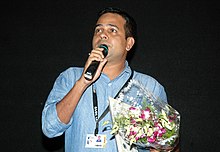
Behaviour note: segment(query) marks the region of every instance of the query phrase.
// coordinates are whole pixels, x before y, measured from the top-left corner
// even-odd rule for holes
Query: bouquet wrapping
[[[178,143],[180,123],[180,114],[173,108],[167,103],[157,98],[155,98],[151,92],[143,87],[141,83],[133,79],[132,79],[127,86],[121,91],[116,99],[110,98],[109,99],[110,110],[113,122],[112,131],[111,133],[115,136],[119,152],[136,152],[138,148],[142,148],[147,149],[151,147],[156,149],[160,151],[172,151]]]

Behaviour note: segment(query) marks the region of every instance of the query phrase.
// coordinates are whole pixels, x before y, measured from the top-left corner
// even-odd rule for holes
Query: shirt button
[[[109,83],[108,86],[111,86],[112,84],[113,83]]]

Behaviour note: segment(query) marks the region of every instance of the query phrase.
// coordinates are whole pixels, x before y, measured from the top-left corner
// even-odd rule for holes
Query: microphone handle
[[[100,61],[92,61],[92,62],[88,68],[87,69],[84,75],[84,77],[88,80],[92,80],[96,72],[99,65]]]
[[[100,63],[100,61],[92,61],[92,62],[87,69],[84,75],[84,77],[88,80],[92,80],[95,74]],[[107,56],[108,52],[108,46],[106,44],[102,44],[98,47],[101,48],[105,49],[102,51],[104,52],[102,52],[105,57]]]

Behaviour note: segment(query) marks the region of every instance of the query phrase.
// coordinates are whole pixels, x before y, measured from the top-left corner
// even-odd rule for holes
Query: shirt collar
[[[127,59],[125,62],[125,67],[123,71],[114,79],[116,79],[122,75],[126,73],[128,73],[130,76],[131,72],[131,69],[129,65]],[[106,74],[102,73],[99,79],[106,79],[104,80],[108,79],[108,81],[110,81]],[[113,79],[113,81],[114,81],[114,80]]]

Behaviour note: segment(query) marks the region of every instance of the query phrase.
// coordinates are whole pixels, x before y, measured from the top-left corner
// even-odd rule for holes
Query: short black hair
[[[125,19],[126,22],[124,27],[125,29],[125,38],[127,39],[129,37],[133,37],[136,41],[137,37],[137,26],[135,20],[126,12],[118,8],[110,7],[108,7],[102,10],[98,13],[98,18],[99,18],[104,14],[109,13],[113,13],[117,14],[121,16]]]

